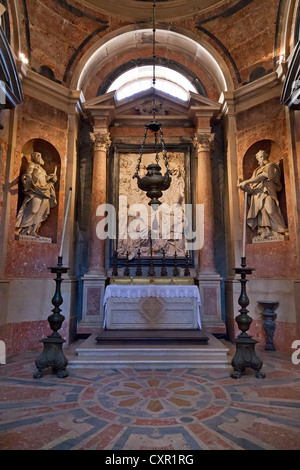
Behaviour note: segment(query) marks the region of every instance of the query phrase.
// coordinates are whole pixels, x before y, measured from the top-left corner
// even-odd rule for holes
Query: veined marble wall
[[[25,101],[15,113],[15,121],[5,122],[5,127],[0,136],[0,141],[5,143],[6,152],[1,155],[6,161],[7,168],[1,179],[5,188],[5,196],[3,205],[5,216],[1,222],[1,256],[0,295],[1,299],[0,320],[0,338],[6,342],[8,354],[42,347],[39,340],[51,333],[47,319],[53,308],[51,301],[55,291],[55,283],[48,267],[57,265],[60,248],[65,207],[66,169],[66,154],[68,143],[68,117],[66,113],[29,96],[25,96]],[[41,230],[41,235],[50,238],[51,242],[39,242],[39,240],[19,240],[15,235],[16,218],[20,204],[19,191],[20,176],[22,172],[22,162],[29,159],[32,150],[39,150],[44,154],[48,172],[58,165],[59,184],[55,187],[58,204]],[[68,341],[74,337],[76,326],[76,295],[73,295],[77,285],[65,277],[63,288],[63,299],[62,312],[66,319],[61,332]],[[52,158],[48,148],[55,149],[56,160]]]
[[[274,98],[252,107],[238,114],[237,119],[237,135],[238,173],[239,178],[243,180],[253,169],[244,165],[254,160],[256,151],[263,145],[269,142],[270,161],[278,162],[282,164],[286,210],[285,214],[289,230],[289,236],[280,241],[252,243],[256,233],[247,228],[246,251],[247,266],[254,269],[253,275],[248,278],[247,291],[250,302],[248,309],[253,320],[249,333],[264,346],[266,339],[262,324],[262,309],[257,302],[266,300],[279,302],[276,312],[277,316],[274,343],[278,349],[287,352],[291,351],[291,343],[300,336],[299,319],[299,307],[297,291],[299,287],[298,248],[299,241],[297,209],[299,202],[297,198],[297,190],[294,179],[294,167],[292,147],[289,140],[287,116],[284,108],[280,104],[278,99]],[[240,293],[240,286],[237,279],[232,281],[228,278],[226,284],[226,324],[232,340],[240,332],[233,318],[239,314],[239,307],[238,300]],[[244,195],[240,190],[239,194],[240,214],[240,220],[243,221],[244,201]]]

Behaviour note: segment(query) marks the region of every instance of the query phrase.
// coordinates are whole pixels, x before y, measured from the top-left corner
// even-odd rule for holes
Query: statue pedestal
[[[252,239],[252,243],[254,244],[265,243],[269,243],[286,241],[290,240],[288,235],[282,235],[276,234],[278,235],[273,235],[266,238],[260,237],[262,236],[257,236]]]
[[[31,242],[44,243],[52,243],[52,238],[43,237],[26,235],[18,234],[20,235],[16,235],[15,238],[16,240],[23,241],[27,242],[27,241]]]

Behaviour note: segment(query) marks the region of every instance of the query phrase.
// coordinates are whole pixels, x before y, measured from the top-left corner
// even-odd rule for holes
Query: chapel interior
[[[160,370],[171,367],[204,366],[230,369],[229,343],[253,374],[263,379],[259,354],[264,348],[290,355],[300,336],[300,3],[296,0],[109,0],[1,0],[0,117],[0,336],[7,357],[36,352],[38,373],[35,377],[43,380],[44,368],[53,366],[53,343],[40,342],[51,334],[60,360],[66,347],[73,347],[73,356],[67,358],[69,370],[80,368],[156,367]],[[169,182],[157,192],[141,186],[158,172]],[[52,313],[64,316],[59,325],[47,319]],[[245,368],[233,365],[239,379]],[[125,352],[134,343],[136,352]],[[234,341],[242,333],[241,345]]]

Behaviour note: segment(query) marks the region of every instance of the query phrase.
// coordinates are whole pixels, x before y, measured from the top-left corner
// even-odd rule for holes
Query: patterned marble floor
[[[252,370],[247,370],[245,375],[238,381],[230,378],[230,370],[187,369],[153,370],[116,369],[110,370],[92,370],[70,369],[68,378],[58,379],[49,369],[40,380],[33,379],[34,362],[39,353],[31,352],[10,358],[7,365],[0,365],[0,449],[5,450],[167,450],[300,450],[300,365],[293,365],[290,358],[277,352],[271,353],[259,351],[264,363],[263,371],[268,375],[265,380],[256,379]]]

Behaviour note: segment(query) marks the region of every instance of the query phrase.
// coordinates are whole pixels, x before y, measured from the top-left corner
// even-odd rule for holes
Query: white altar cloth
[[[192,298],[196,299],[198,306],[198,325],[201,330],[200,308],[201,304],[199,290],[197,286],[187,285],[177,285],[173,286],[167,285],[143,285],[145,286],[137,285],[124,286],[118,285],[110,285],[106,287],[104,298],[104,319],[103,328],[106,329],[107,305],[108,299],[112,297],[132,299],[152,297],[161,298]]]

